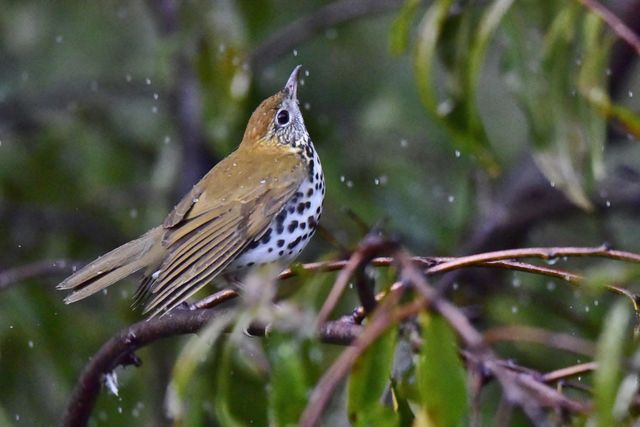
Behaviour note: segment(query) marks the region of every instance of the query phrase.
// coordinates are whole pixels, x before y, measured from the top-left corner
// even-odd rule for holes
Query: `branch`
[[[632,31],[624,22],[603,5],[595,0],[577,0],[581,3],[593,13],[599,16],[616,34],[636,51],[636,54],[640,55],[640,39],[637,34]]]
[[[135,354],[138,349],[164,338],[187,334],[195,333],[215,318],[222,315],[227,311],[218,309],[210,310],[177,310],[159,318],[155,318],[138,322],[119,332],[102,346],[84,369],[73,391],[67,407],[64,413],[61,425],[65,427],[75,427],[86,426],[100,390],[104,376],[120,366],[135,365],[140,365],[140,361]],[[361,327],[349,322],[329,322],[317,333],[322,342],[345,345],[350,344],[361,331]],[[250,334],[260,336],[265,334],[265,325],[253,324],[249,329]]]
[[[47,277],[53,275],[67,275],[74,271],[80,266],[85,264],[84,262],[62,259],[52,260],[37,261],[32,263],[17,267],[0,271],[0,291],[6,290],[16,283],[30,279],[42,277]]]
[[[312,14],[296,20],[273,34],[252,52],[249,58],[250,67],[257,72],[282,57],[293,49],[319,33],[345,23],[363,17],[383,13],[397,9],[403,4],[403,0],[338,0],[319,9]]]

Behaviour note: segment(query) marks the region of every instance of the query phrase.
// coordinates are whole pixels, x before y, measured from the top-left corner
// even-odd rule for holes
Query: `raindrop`
[[[554,290],[556,286],[554,282],[550,281],[546,283],[546,288],[548,291],[552,291]]]
[[[610,200],[607,200],[605,204],[606,204],[606,207],[611,207],[611,203]]]
[[[56,43],[61,44],[63,40],[63,36],[61,35],[57,35],[55,39]]]
[[[30,349],[34,348],[34,342],[31,340],[28,341],[28,346]]]
[[[311,106],[309,102],[305,102],[304,105],[304,109],[308,111],[309,109],[310,111]]]
[[[165,136],[163,141],[165,145],[166,144],[169,144],[171,140],[171,137],[167,135],[168,136]]]
[[[449,203],[453,203],[455,200],[455,196],[451,195],[449,195],[447,200],[448,200]]]
[[[461,154],[462,153],[458,150],[455,150],[455,156],[456,158],[460,158]]]
[[[585,312],[588,312],[586,313],[590,312],[590,307],[589,306],[585,306]]]
[[[145,80],[145,82],[147,85],[151,85],[151,79],[147,77]]]
[[[158,100],[159,96],[159,95],[158,93],[154,93],[153,96],[154,100]]]
[[[598,306],[599,305],[599,301],[598,300],[594,300],[593,304],[594,306]]]
[[[305,70],[304,73],[305,76],[308,77],[309,77],[310,73],[309,74],[309,70]]]
[[[353,186],[353,182],[350,180],[349,179],[346,183],[346,184],[348,188],[352,188]]]
[[[115,396],[118,396],[119,391],[118,388],[118,383],[117,374],[113,371],[110,372],[104,375],[104,382],[105,386],[108,390],[111,393]]]
[[[552,255],[545,259],[545,262],[549,265],[554,265],[558,262],[559,258],[558,256]]]
[[[131,82],[132,81],[132,77],[131,74],[126,74],[125,76],[125,80],[128,82]]]
[[[437,111],[438,115],[443,116],[450,114],[454,107],[454,102],[450,100],[446,100],[437,105]]]
[[[298,52],[297,49],[294,49],[293,52],[293,56],[297,56],[296,57],[298,56]]]
[[[346,176],[342,175],[340,177],[340,182],[344,183],[345,181],[345,177]]]
[[[380,182],[379,178],[375,177],[377,178],[374,178],[374,183],[376,186],[380,184]]]
[[[633,91],[629,90],[628,93],[629,98],[632,98],[634,94],[633,95]]]
[[[158,108],[157,106],[153,106],[151,110],[152,112],[152,113],[156,114],[158,112]]]
[[[512,314],[513,312],[514,314],[518,312],[518,307],[514,305],[514,306],[511,307]]]
[[[129,211],[130,218],[131,217],[133,219],[137,218],[138,214],[138,213],[137,209],[133,208]]]
[[[408,141],[405,139],[401,139],[400,142],[401,147],[404,148],[408,147]]]

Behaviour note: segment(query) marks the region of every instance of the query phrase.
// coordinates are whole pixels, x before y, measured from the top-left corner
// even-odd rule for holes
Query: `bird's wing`
[[[144,312],[153,312],[153,315],[170,310],[196,292],[210,281],[241,253],[243,249],[266,230],[273,217],[286,205],[304,179],[306,173],[303,163],[296,153],[284,154],[280,151],[263,149],[257,154],[245,156],[240,149],[215,166],[176,206],[164,223],[163,245],[168,249],[158,271],[154,273],[152,281],[148,281],[143,293],[149,293],[149,301]]]

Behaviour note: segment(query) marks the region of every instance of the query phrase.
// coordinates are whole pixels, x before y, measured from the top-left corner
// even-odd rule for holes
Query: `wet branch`
[[[64,427],[86,426],[102,386],[104,376],[120,366],[134,365],[138,366],[142,363],[135,353],[139,349],[161,339],[194,333],[216,318],[225,314],[226,310],[218,309],[207,309],[203,310],[177,310],[162,317],[140,321],[121,331],[105,343],[91,359],[84,369],[73,391],[61,423]],[[350,344],[359,334],[363,327],[346,321],[326,323],[318,332],[319,339],[327,343],[346,345]],[[249,331],[252,335],[261,336],[265,334],[265,326],[257,323],[250,326]]]
[[[434,274],[473,267],[486,267],[510,269],[562,278],[576,285],[583,280],[580,275],[548,266],[538,266],[518,261],[523,258],[554,259],[558,257],[596,257],[640,263],[640,254],[615,250],[605,246],[583,248],[574,247],[532,248],[497,251],[463,257],[412,257],[396,243],[374,236],[368,236],[348,260],[306,264],[283,272],[279,278],[283,280],[308,271],[326,272],[339,271],[331,294],[321,311],[317,336],[321,341],[348,346],[324,375],[314,390],[301,420],[303,426],[317,425],[330,398],[338,385],[348,374],[356,360],[381,334],[425,310],[437,313],[447,321],[459,337],[468,369],[478,378],[495,379],[501,384],[507,404],[521,407],[534,423],[543,419],[548,408],[576,413],[585,412],[590,404],[571,399],[547,384],[592,369],[593,365],[570,367],[553,373],[543,374],[523,368],[515,369],[513,364],[504,362],[492,352],[491,344],[500,340],[532,342],[581,354],[594,355],[593,343],[567,335],[521,326],[492,329],[482,333],[475,328],[462,310],[447,300],[442,293],[430,284],[427,277]],[[163,317],[139,322],[123,330],[104,344],[84,369],[73,392],[62,422],[64,426],[86,426],[105,376],[119,366],[141,364],[134,352],[162,338],[193,333],[226,311],[220,307],[208,308],[236,296],[235,291],[222,291],[193,305],[194,310],[178,310]],[[361,302],[368,305],[368,310],[357,308],[351,316],[344,316],[334,321],[326,321],[349,282],[368,266],[393,266],[397,271],[398,281],[390,287],[388,292],[374,296],[360,291]],[[254,335],[265,335],[265,325],[255,323],[248,330]],[[29,272],[35,274],[37,269],[26,269],[23,275],[4,273],[4,284],[11,278],[28,276]],[[400,302],[406,291],[414,295],[406,302]],[[358,325],[366,316],[368,321],[365,327]],[[636,296],[626,289],[632,301]],[[475,392],[482,391],[479,385]]]

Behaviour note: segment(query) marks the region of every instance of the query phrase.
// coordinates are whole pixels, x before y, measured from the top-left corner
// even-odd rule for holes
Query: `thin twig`
[[[576,337],[571,335],[548,331],[544,329],[527,326],[508,326],[492,328],[484,332],[484,339],[489,344],[499,341],[530,342],[541,344],[546,346],[565,350],[592,357],[595,353],[595,345],[590,341]]]
[[[55,275],[66,275],[72,272],[79,266],[84,264],[83,262],[64,259],[52,260],[37,261],[29,264],[0,271],[0,291],[7,289],[13,285],[25,280]]]
[[[600,17],[618,36],[632,47],[633,47],[637,54],[640,55],[640,39],[637,34],[632,31],[622,20],[600,3],[595,0],[577,0],[587,8]]]
[[[564,368],[552,371],[542,375],[541,380],[544,382],[549,383],[554,382],[585,373],[596,370],[598,366],[596,362],[587,362]]]
[[[403,0],[338,0],[320,8],[309,15],[294,21],[273,34],[252,52],[249,58],[249,62],[253,70],[260,70],[277,60],[314,36],[321,34],[325,31],[347,22],[363,17],[383,13],[397,9],[403,4]]]

